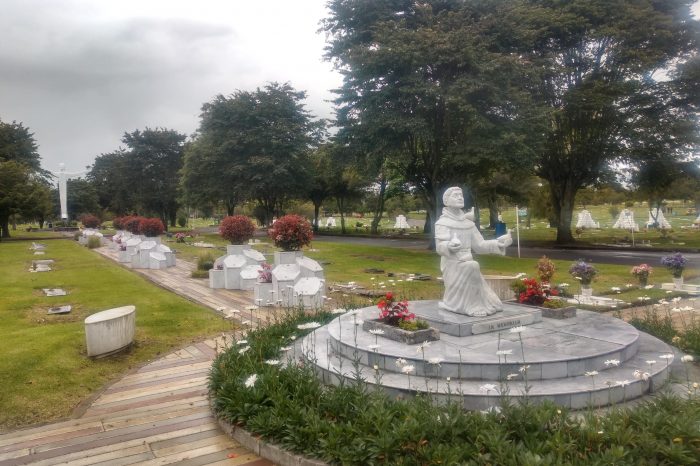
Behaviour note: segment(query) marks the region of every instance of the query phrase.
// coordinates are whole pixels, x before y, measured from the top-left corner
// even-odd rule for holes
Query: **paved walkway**
[[[221,431],[209,408],[207,378],[212,359],[228,342],[220,338],[193,344],[157,360],[126,376],[103,391],[78,418],[0,435],[0,466],[32,464],[37,465],[153,465],[176,464],[184,466],[206,465],[227,466],[265,466],[273,464],[244,448]],[[271,310],[247,310],[252,301],[251,293],[225,290],[210,290],[206,281],[189,278],[193,264],[177,260],[178,266],[165,270],[134,270],[154,282],[187,298],[216,310],[229,318],[251,322],[251,326],[267,323],[271,316]],[[116,253],[101,247],[98,252],[116,261]]]

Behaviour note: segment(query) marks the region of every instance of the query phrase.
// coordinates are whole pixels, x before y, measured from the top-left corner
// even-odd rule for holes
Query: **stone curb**
[[[325,462],[308,458],[285,450],[279,444],[270,443],[259,437],[252,434],[245,430],[230,423],[214,413],[218,424],[225,433],[237,442],[255,454],[276,464],[282,466],[328,466]]]

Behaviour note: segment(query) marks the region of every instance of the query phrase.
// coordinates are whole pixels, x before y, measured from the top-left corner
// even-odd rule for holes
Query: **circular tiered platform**
[[[360,321],[377,318],[378,312],[375,306],[343,314],[302,341],[303,352],[316,364],[320,377],[327,383],[338,383],[340,379],[354,379],[360,375],[368,384],[379,384],[392,395],[410,396],[419,393],[430,393],[437,402],[462,400],[465,409],[485,409],[494,405],[502,390],[507,390],[509,396],[516,398],[527,396],[532,401],[550,400],[560,405],[576,409],[590,406],[601,406],[633,399],[656,390],[667,381],[673,352],[668,345],[616,318],[579,310],[576,317],[561,320],[542,317],[536,308],[514,304],[504,304],[504,311],[488,317],[468,317],[438,310],[437,301],[410,302],[410,309],[441,331],[441,338],[422,349],[417,345],[406,345],[363,330]],[[516,326],[525,326],[520,334],[509,329]],[[402,366],[413,366],[411,373],[402,372]],[[635,378],[635,369],[649,376]],[[660,355],[672,355],[666,360]]]

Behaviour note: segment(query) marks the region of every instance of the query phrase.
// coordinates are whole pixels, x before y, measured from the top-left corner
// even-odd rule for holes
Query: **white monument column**
[[[80,176],[86,172],[67,173],[65,170],[65,164],[60,162],[59,167],[58,179],[59,189],[59,195],[61,214],[61,220],[68,220],[67,199],[67,179],[74,178]]]

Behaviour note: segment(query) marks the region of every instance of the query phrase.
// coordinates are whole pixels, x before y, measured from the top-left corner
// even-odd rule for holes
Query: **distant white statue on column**
[[[443,195],[444,210],[435,225],[436,250],[441,257],[441,268],[445,290],[443,300],[438,304],[441,309],[470,316],[487,316],[502,310],[502,303],[481,275],[479,264],[473,259],[472,252],[481,253],[492,253],[504,255],[506,247],[513,243],[510,231],[494,240],[484,240],[474,222],[474,209],[464,213],[464,200],[462,190],[457,187],[451,187]]]
[[[72,173],[67,173],[65,170],[65,164],[60,162],[59,167],[58,179],[59,189],[59,195],[61,214],[61,219],[66,220],[68,219],[67,198],[67,180],[71,178],[75,178],[80,176],[85,173],[85,171]]]

